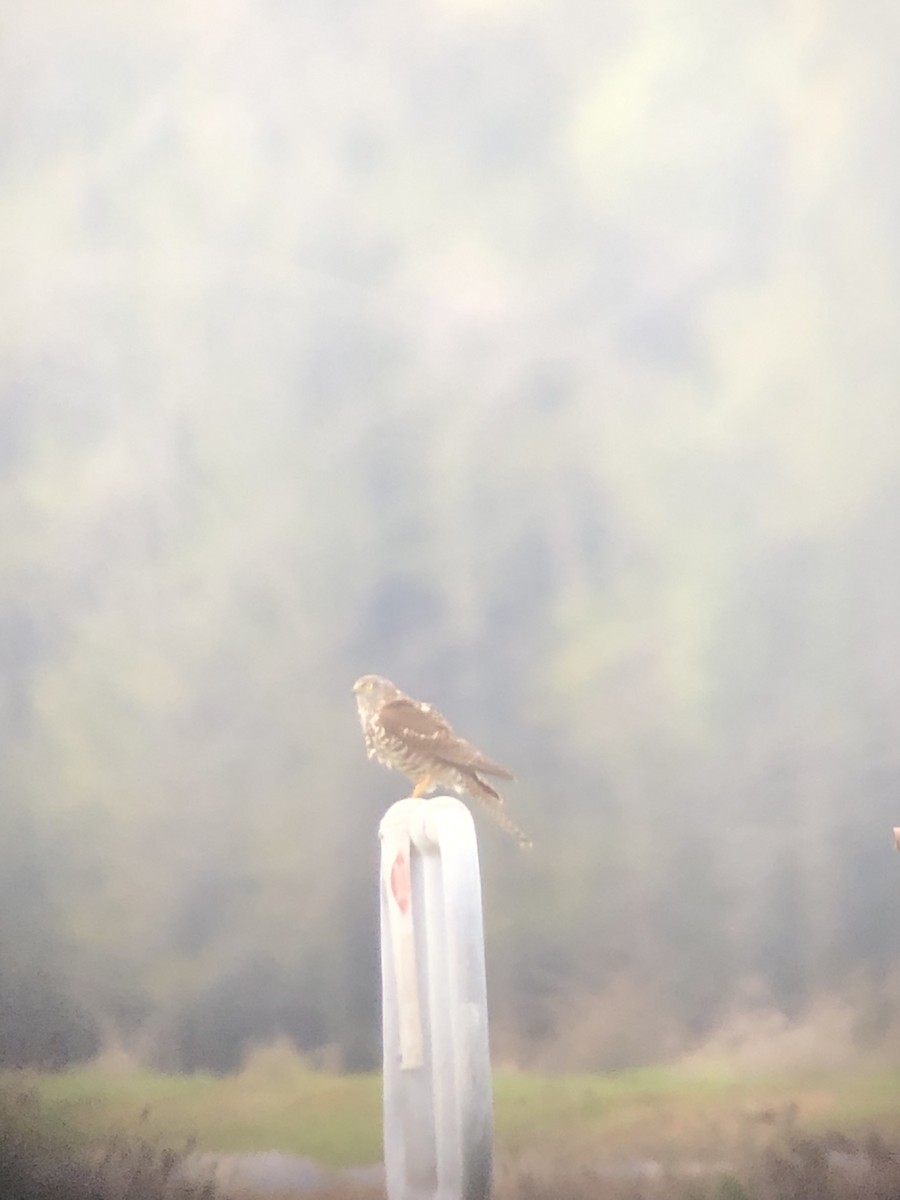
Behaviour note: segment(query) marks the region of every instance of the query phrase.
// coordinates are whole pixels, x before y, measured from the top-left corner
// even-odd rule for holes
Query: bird
[[[413,797],[423,796],[442,785],[460,793],[467,792],[484,806],[496,823],[526,848],[532,845],[531,840],[507,817],[502,796],[482,775],[511,781],[515,778],[509,770],[492,760],[455,732],[447,720],[431,704],[413,699],[384,677],[371,674],[360,677],[353,686],[368,757],[407,775],[415,784]]]

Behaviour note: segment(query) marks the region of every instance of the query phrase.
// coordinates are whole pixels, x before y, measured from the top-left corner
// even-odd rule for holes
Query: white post
[[[385,1169],[389,1200],[488,1200],[491,1188],[492,1150],[492,1107],[480,879],[474,823],[466,806],[452,797],[438,797],[430,800],[408,799],[394,803],[381,821],[381,956],[383,999],[383,1065]]]

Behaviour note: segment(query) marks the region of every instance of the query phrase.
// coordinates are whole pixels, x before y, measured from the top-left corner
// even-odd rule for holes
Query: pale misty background
[[[362,672],[385,672],[518,774],[507,803],[537,844],[526,854],[479,815],[493,1045],[498,1060],[554,1068],[610,1068],[682,1053],[759,1012],[784,1023],[836,1019],[853,1047],[900,1055],[900,872],[889,831],[900,818],[900,94],[898,9],[828,0],[748,5],[719,0],[269,1],[4,4],[0,102],[0,1062],[58,1064],[116,1046],[167,1069],[235,1069],[252,1043],[288,1036],[313,1059],[355,1070],[378,1063],[377,820],[407,784],[365,759],[350,686]]]

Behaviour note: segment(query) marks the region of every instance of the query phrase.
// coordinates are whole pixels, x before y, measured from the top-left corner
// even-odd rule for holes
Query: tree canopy
[[[121,1038],[165,1066],[231,1068],[250,1042],[286,1032],[308,1051],[335,1044],[350,1068],[377,1060],[376,826],[405,784],[365,761],[350,685],[372,670],[441,707],[457,728],[517,772],[508,800],[537,845],[524,857],[485,824],[482,839],[492,1013],[508,1053],[553,1055],[577,1010],[584,1065],[651,1055],[711,1029],[752,994],[793,1013],[854,978],[882,987],[900,952],[890,828],[900,815],[900,403],[900,172],[895,15],[824,0],[768,8],[690,0],[678,4],[447,0],[413,11],[389,3],[123,5],[87,0],[19,7],[3,29],[0,353],[0,1061],[60,1062]]]

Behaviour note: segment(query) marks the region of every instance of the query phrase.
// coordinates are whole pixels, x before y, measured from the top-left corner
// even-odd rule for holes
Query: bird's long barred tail
[[[473,774],[469,786],[469,790],[479,801],[498,825],[516,839],[521,848],[529,848],[533,845],[532,841],[511,819],[505,811],[503,798],[497,791],[478,776]]]

